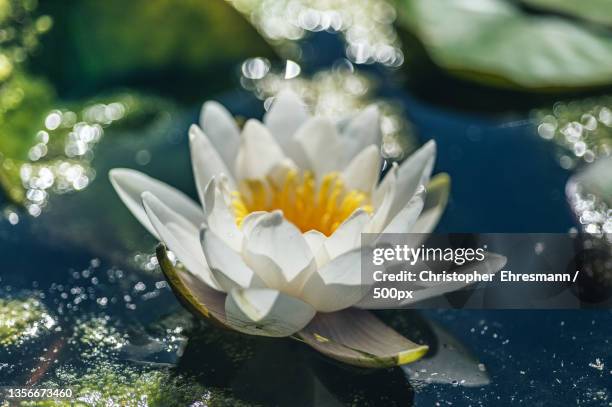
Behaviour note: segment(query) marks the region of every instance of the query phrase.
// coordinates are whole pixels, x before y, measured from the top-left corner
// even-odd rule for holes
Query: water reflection
[[[39,216],[49,200],[49,192],[61,194],[83,190],[92,182],[96,174],[92,166],[95,145],[103,138],[105,128],[117,121],[124,119],[133,107],[134,103],[130,96],[124,96],[108,103],[96,103],[87,105],[78,112],[70,110],[52,110],[46,116],[42,127],[36,134],[35,143],[29,150],[28,155],[29,161],[21,165],[19,171],[21,182],[26,191],[24,204],[29,214],[35,217]]]
[[[235,333],[204,326],[191,333],[188,343],[177,367],[177,372],[192,375],[207,388],[229,389],[233,396],[250,404],[315,406],[324,405],[334,406],[347,405],[411,405],[414,396],[413,391],[401,369],[376,370],[358,369],[335,363],[323,357],[296,341],[256,337],[248,337]]]
[[[532,115],[536,121],[538,134],[544,139],[551,140],[561,147],[558,157],[562,168],[571,169],[582,163],[592,163],[598,158],[612,155],[612,96],[602,96],[602,97],[566,102],[557,102],[552,109],[542,109],[534,111]]]
[[[346,43],[345,50],[346,56],[352,61],[359,64],[379,63],[391,67],[398,67],[403,63],[404,57],[398,36],[393,25],[396,17],[395,10],[387,0],[363,0],[359,1],[343,0],[284,0],[280,1],[234,0],[226,0],[247,17],[268,40],[281,45],[281,49],[286,49],[289,54],[300,54],[293,43],[288,42],[301,39],[309,32],[317,32],[324,31],[341,33]]]

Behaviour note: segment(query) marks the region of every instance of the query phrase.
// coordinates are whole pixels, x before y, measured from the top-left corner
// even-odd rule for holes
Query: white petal
[[[201,240],[201,244],[208,264],[213,275],[220,286],[225,292],[229,292],[234,288],[252,288],[256,287],[261,288],[265,287],[263,282],[244,262],[239,254],[228,246],[212,231],[206,228],[202,228],[200,236]]]
[[[389,216],[393,217],[417,191],[418,187],[427,183],[429,179],[435,161],[436,145],[432,139],[424,145],[404,161],[399,167],[397,171],[397,181],[396,185],[397,191],[389,212]]]
[[[407,339],[382,322],[370,312],[356,309],[352,307],[338,312],[330,313],[318,313],[304,330],[296,336],[316,350],[332,358],[351,365],[370,368],[388,368],[412,362],[424,356],[428,350],[427,345],[419,345]]]
[[[379,179],[382,159],[379,147],[375,145],[369,145],[353,158],[343,172],[342,177],[345,183],[349,189],[356,190],[368,193],[371,193]]]
[[[244,219],[242,223],[240,228],[244,236],[248,236],[251,232],[253,228],[262,217],[266,216],[270,213],[266,211],[256,211],[248,214]]]
[[[213,177],[217,177],[222,174],[226,175],[230,175],[229,169],[225,164],[223,160],[208,138],[197,125],[192,125],[189,130],[190,149],[192,166],[197,189],[202,203],[204,203],[204,192],[207,185]],[[229,181],[232,186],[234,186],[234,182],[231,178]]]
[[[397,167],[395,164],[388,173],[382,183],[377,190],[373,198],[373,203],[375,211],[366,230],[367,233],[380,233],[388,222],[389,214],[397,192],[396,186],[397,178]]]
[[[450,190],[450,178],[446,173],[436,174],[426,187],[427,193],[423,210],[413,227],[410,233],[420,233],[424,234],[432,232],[435,228],[446,207]]]
[[[397,177],[399,166],[396,162],[393,162],[390,168],[382,180],[375,189],[374,193],[372,197],[372,203],[376,209],[381,206],[384,200],[390,189],[394,189],[397,182]]]
[[[325,118],[321,117],[313,117],[305,122],[296,132],[294,139],[301,149],[307,160],[307,169],[312,169],[319,180],[325,174],[342,168],[342,149],[336,128],[332,122]]]
[[[176,256],[179,261],[193,274],[201,279],[209,286],[217,290],[221,289],[214,279],[207,264],[200,245],[198,228],[168,207],[160,200],[156,196],[149,192],[142,193],[142,201],[149,219],[162,240],[166,245]]]
[[[208,136],[228,168],[233,168],[233,164],[237,154],[240,141],[240,131],[236,122],[232,116],[223,105],[214,101],[209,101],[203,104],[200,116],[200,125],[204,132]]]
[[[285,220],[279,210],[261,216],[244,237],[243,244],[243,257],[248,265],[264,280],[269,287],[283,289],[286,293],[301,285],[309,273],[313,271],[316,266],[308,245],[298,229],[291,223]]]
[[[238,180],[249,179],[265,179],[268,174],[276,167],[286,165],[287,159],[281,149],[268,130],[261,123],[256,120],[251,119],[245,124],[242,135],[241,143],[236,161],[236,176]]]
[[[204,214],[202,208],[184,194],[175,188],[135,170],[119,168],[114,168],[109,173],[109,177],[112,184],[120,198],[132,213],[149,232],[159,240],[159,236],[149,220],[142,205],[141,194],[146,191],[150,191],[168,206],[192,223],[197,228],[204,220]]]
[[[270,110],[265,115],[263,120],[265,125],[269,128],[272,134],[287,156],[293,159],[300,167],[303,163],[302,156],[298,150],[293,138],[297,130],[309,117],[303,102],[292,90],[282,90],[275,98]]]
[[[291,335],[305,327],[314,316],[316,312],[312,306],[296,298],[272,289],[233,289],[227,297],[225,305],[226,316],[233,328],[248,334],[275,337],[283,337]]]
[[[473,284],[469,284],[463,281],[454,281],[450,282],[444,282],[432,283],[425,286],[418,287],[415,282],[415,287],[408,287],[414,290],[413,297],[398,303],[396,308],[404,307],[424,300],[437,297],[445,294],[463,289]],[[479,274],[492,274],[496,273],[503,268],[507,261],[507,257],[498,254],[487,252],[484,260],[477,262],[464,265],[452,270],[457,273],[471,273],[476,271]],[[369,309],[378,308],[380,305],[368,295],[357,305],[361,308]],[[386,305],[385,308],[390,308]]]
[[[357,249],[339,256],[311,275],[305,284],[300,298],[302,298],[320,312],[332,312],[347,308],[359,302],[368,291],[368,285],[362,284],[361,273],[361,250]]]
[[[367,146],[372,144],[380,148],[381,142],[380,119],[380,113],[376,105],[370,105],[355,116],[347,125],[343,132],[343,137],[345,137],[346,145],[345,157],[350,160]]]
[[[332,259],[351,250],[361,246],[361,234],[370,219],[369,215],[363,209],[359,208],[354,211],[334,232],[325,242],[325,248],[331,259]]]
[[[384,228],[383,233],[409,233],[417,220],[423,208],[424,202],[424,191],[412,197],[412,198],[394,217]]]
[[[230,198],[226,196],[228,191],[224,191],[223,183],[223,179],[218,181],[214,178],[210,180],[205,190],[204,202],[206,213],[206,222],[208,227],[214,232],[227,244],[235,251],[240,251],[242,246],[242,233],[236,223],[235,217],[227,202]]]
[[[309,247],[311,252],[315,259],[317,267],[319,267],[323,265],[329,261],[329,255],[326,250],[324,244],[327,239],[326,235],[316,230],[311,230],[303,234],[303,236]]]

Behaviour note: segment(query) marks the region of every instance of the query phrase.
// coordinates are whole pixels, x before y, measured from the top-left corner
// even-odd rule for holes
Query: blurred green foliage
[[[51,106],[54,99],[52,87],[44,80],[30,77],[23,72],[13,73],[11,78],[0,87],[0,126],[1,130],[0,137],[0,184],[5,190],[10,199],[16,202],[21,202],[24,197],[23,190],[20,186],[19,167],[27,158],[27,154],[34,141],[36,134],[35,127],[37,123],[42,123],[44,116]]]
[[[247,57],[260,56],[273,57],[273,51],[246,19],[223,0],[108,0],[104,1],[92,0],[48,0],[41,4],[41,11],[54,17],[55,28],[47,37],[36,59],[36,70],[51,78],[62,95],[80,96],[116,85],[144,88],[188,101],[202,100],[202,94],[221,89],[231,83],[236,76],[227,73]]]
[[[32,77],[22,72],[15,73],[10,81],[0,88],[0,104],[2,108],[0,116],[0,126],[2,130],[1,152],[7,156],[25,158],[36,133],[32,131],[35,122],[41,123],[44,117],[54,100],[54,92],[52,87],[44,80]]]
[[[24,70],[24,64],[29,56],[39,44],[39,36],[49,30],[53,24],[48,16],[33,17],[37,2],[33,0],[0,0],[0,187],[6,191],[9,199],[19,202],[24,199],[24,191],[20,188],[19,175],[19,163],[25,160],[35,134],[32,130],[32,123],[42,118],[54,97],[53,88],[43,80],[31,77]]]

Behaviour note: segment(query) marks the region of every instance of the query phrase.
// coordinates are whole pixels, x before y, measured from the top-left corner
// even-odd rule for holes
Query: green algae
[[[87,319],[76,319],[73,334],[67,343],[74,345],[78,345],[82,346],[81,355],[84,358],[93,358],[104,355],[117,350],[127,344],[127,335],[111,324],[111,319],[107,316],[100,316]]]
[[[48,400],[24,403],[23,406],[41,407],[54,406],[108,406],[141,407],[145,406],[156,407],[167,407],[195,405],[220,406],[232,405],[239,406],[242,402],[233,398],[223,391],[215,389],[208,389],[194,380],[175,373],[168,368],[154,370],[147,367],[133,366],[109,362],[101,362],[84,374],[79,370],[63,367],[57,370],[56,378],[40,385],[40,387],[61,388],[70,388],[73,392],[73,398],[69,400]]]
[[[19,345],[31,338],[37,337],[55,326],[56,322],[41,302],[34,298],[20,299],[11,299],[9,300],[0,298],[0,346],[10,346]]]

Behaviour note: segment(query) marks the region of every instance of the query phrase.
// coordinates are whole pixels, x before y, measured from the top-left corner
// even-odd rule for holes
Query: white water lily
[[[379,183],[381,167],[379,113],[375,106],[369,107],[348,121],[338,124],[321,117],[310,117],[303,103],[293,92],[281,92],[262,121],[248,120],[241,131],[227,110],[216,102],[204,103],[199,126],[193,124],[189,132],[192,165],[201,206],[176,189],[133,170],[116,168],[110,172],[111,181],[123,201],[145,228],[168,247],[189,272],[176,271],[165,258],[165,248],[157,251],[165,273],[177,295],[195,312],[214,319],[229,328],[249,334],[280,337],[293,335],[332,357],[363,366],[377,366],[410,362],[423,355],[428,348],[408,341],[366,311],[356,308],[370,287],[361,279],[360,252],[360,233],[428,233],[434,228],[446,204],[449,182],[445,173],[432,181],[434,193],[426,200],[426,191],[435,158],[436,144],[431,140],[399,165],[394,165]]]

